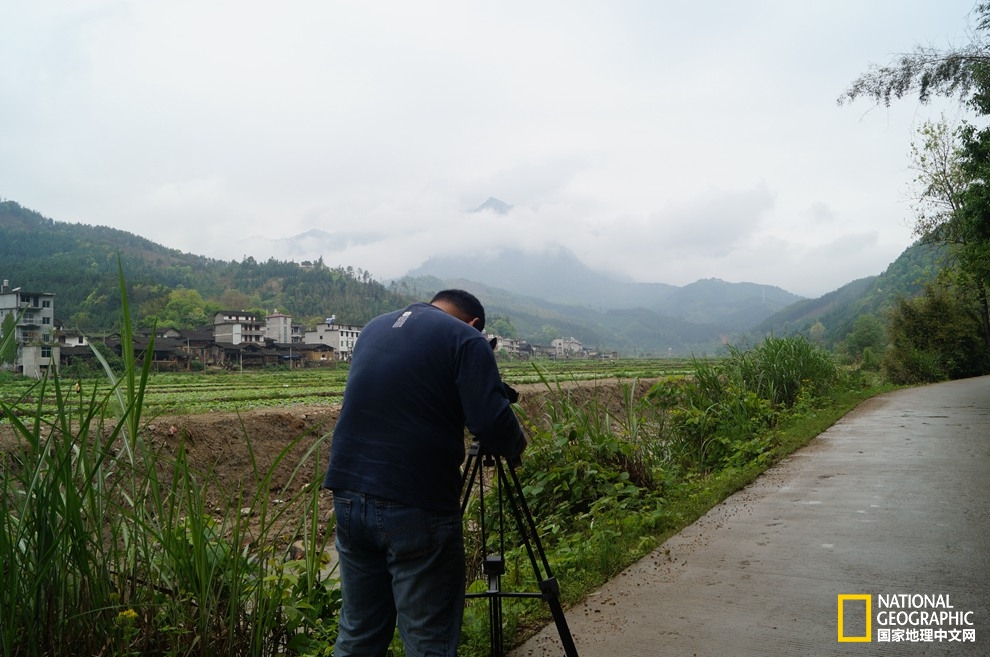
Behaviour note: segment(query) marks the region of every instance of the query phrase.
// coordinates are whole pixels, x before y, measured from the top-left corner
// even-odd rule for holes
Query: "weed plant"
[[[523,417],[531,440],[519,470],[526,500],[539,526],[541,541],[561,584],[564,603],[577,601],[748,482],[767,467],[815,436],[860,400],[874,393],[873,384],[841,373],[828,353],[799,338],[769,338],[748,352],[732,348],[725,359],[692,361],[693,374],[664,377],[638,397],[635,383],[621,387],[621,399],[593,400],[541,375],[550,394],[541,417]],[[503,626],[509,643],[548,621],[547,608],[538,601],[510,599],[505,605]],[[539,590],[511,522],[506,525],[507,574],[502,583],[510,592]],[[489,655],[483,609],[468,609],[462,655]]]
[[[17,446],[0,458],[0,648],[4,657],[78,655],[268,655],[325,653],[334,636],[339,597],[324,556],[327,531],[318,515],[319,472],[295,471],[291,492],[276,493],[286,501],[277,506],[270,503],[273,472],[292,446],[288,446],[265,472],[252,460],[257,489],[245,492],[223,491],[213,476],[193,469],[181,445],[174,455],[143,440],[141,412],[150,362],[136,362],[126,345],[133,344],[122,274],[124,369],[119,379],[104,360],[111,388],[104,395],[78,384],[68,390],[55,374],[15,401],[0,401],[0,411],[15,433]],[[54,399],[54,412],[23,412],[28,399]],[[289,542],[302,541],[302,554],[289,559]],[[215,507],[206,501],[220,497]]]

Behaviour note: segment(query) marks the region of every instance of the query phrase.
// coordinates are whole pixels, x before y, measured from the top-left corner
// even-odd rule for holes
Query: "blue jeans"
[[[343,598],[339,621],[339,632],[334,651],[335,657],[384,657],[397,622],[407,657],[455,657],[464,610],[465,584],[465,558],[461,516],[407,506],[353,491],[335,490],[333,495],[336,520],[336,545]]]

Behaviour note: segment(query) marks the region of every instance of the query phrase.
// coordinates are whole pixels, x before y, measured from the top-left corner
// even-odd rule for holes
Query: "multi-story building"
[[[568,338],[558,338],[551,341],[551,349],[554,355],[559,358],[574,358],[583,356],[584,349],[581,342],[572,337]]]
[[[504,354],[510,358],[530,358],[534,349],[527,341],[510,338],[500,337],[485,331],[484,336],[490,343],[493,338],[497,341],[495,345],[495,350],[497,354]]]
[[[265,335],[265,339],[280,344],[301,344],[305,343],[305,326],[292,322],[292,317],[281,313],[276,309],[273,314],[266,316]]]
[[[11,288],[8,280],[3,280],[0,286],[0,328],[9,314],[14,316],[14,340],[17,346],[17,355],[13,366],[15,371],[40,379],[54,363],[58,363],[58,347],[54,339],[54,294],[46,292],[31,292],[23,290],[19,287]]]
[[[337,323],[335,316],[331,316],[323,323],[318,325],[314,331],[306,331],[304,340],[306,344],[325,344],[332,347],[338,360],[350,360],[351,353],[358,338],[362,327]]]
[[[244,311],[228,311],[215,312],[214,321],[214,338],[217,342],[237,345],[244,343],[264,343],[265,332],[261,320],[257,314]]]
[[[288,344],[293,341],[292,322],[292,317],[278,312],[276,308],[273,314],[266,316],[265,335],[266,339],[271,340],[279,344]]]

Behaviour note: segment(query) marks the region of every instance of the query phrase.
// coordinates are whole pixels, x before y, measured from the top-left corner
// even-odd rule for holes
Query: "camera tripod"
[[[507,598],[542,598],[549,605],[566,657],[578,657],[559,598],[559,584],[553,575],[538,535],[535,523],[523,496],[522,488],[513,463],[491,453],[475,441],[470,448],[462,479],[461,514],[465,514],[472,489],[477,482],[480,511],[480,531],[482,548],[487,549],[489,535],[486,520],[485,497],[485,478],[481,470],[482,466],[493,467],[495,474],[492,481],[497,509],[498,554],[486,554],[482,568],[488,582],[488,589],[483,592],[466,594],[466,598],[486,598],[488,602],[491,657],[505,656],[502,628],[502,599]],[[504,510],[506,504],[510,508],[537,579],[539,592],[504,592],[501,587],[501,577],[506,571],[504,557]]]

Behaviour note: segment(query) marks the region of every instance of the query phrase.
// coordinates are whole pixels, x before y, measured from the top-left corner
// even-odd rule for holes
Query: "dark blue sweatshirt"
[[[451,512],[460,511],[460,467],[465,459],[464,426],[490,451],[513,459],[525,449],[525,438],[507,399],[490,345],[477,329],[430,304],[420,303],[375,318],[362,329],[355,346],[340,415],[334,431],[325,487],[366,493],[412,506]]]

